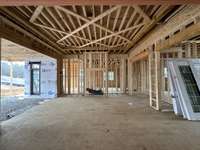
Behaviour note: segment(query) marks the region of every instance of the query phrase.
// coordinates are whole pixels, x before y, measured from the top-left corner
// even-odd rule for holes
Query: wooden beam
[[[146,22],[147,23],[151,21],[150,17],[138,6],[134,5],[136,6],[133,6],[133,7],[138,13],[142,15]]]
[[[48,17],[46,17],[46,16],[42,11],[41,14],[42,17],[38,17],[37,20],[41,23],[45,25],[46,23],[51,25],[52,27],[56,27],[54,25]],[[54,40],[58,41],[56,40],[61,38],[59,37],[63,34],[58,34],[50,30],[50,33],[49,30],[44,29],[46,28],[41,28],[50,36],[48,37],[52,37]],[[28,6],[25,6],[31,13],[32,11]]]
[[[152,18],[155,18],[151,20],[151,21],[138,31],[139,30],[135,30],[133,34],[132,32],[132,35],[128,35],[131,37],[132,42],[133,43],[129,45],[127,49],[127,51],[128,51],[130,47],[134,45],[137,41],[139,41],[144,37],[146,37],[146,33],[151,30],[155,25],[156,27],[157,22],[164,16],[165,16],[170,9],[169,10],[169,5],[162,5],[159,9],[154,15]],[[140,20],[138,16],[138,20],[136,21],[139,21]],[[137,31],[137,35],[136,33]]]
[[[163,41],[163,42],[158,43],[156,49],[157,51],[161,51],[162,49],[166,49],[181,42],[182,41],[189,39],[196,36],[200,35],[200,22],[198,23],[193,25],[183,30],[183,31],[176,34],[172,36],[168,39]]]
[[[59,20],[58,20],[54,14],[55,13],[52,13],[50,9],[46,7],[45,8],[46,10],[49,14],[54,20],[61,30],[65,31],[64,26],[63,28],[63,24],[62,26]],[[78,46],[79,45],[80,46],[81,45],[79,41],[78,42],[77,38],[73,38],[76,40],[73,40],[74,44]]]
[[[4,16],[0,16],[0,25],[1,29],[0,36],[2,38],[4,38],[11,41],[38,52],[49,56],[54,58],[58,58],[62,55],[61,54],[60,52],[55,50],[54,48],[44,42],[34,35],[28,32],[22,28],[18,26],[9,20],[7,20]],[[7,28],[7,26],[10,26],[19,32],[13,32],[15,31],[10,28]],[[24,36],[21,35],[25,34],[24,35]]]
[[[130,60],[129,58],[128,61],[128,94],[131,95],[133,94],[133,64]]]
[[[63,34],[67,34],[65,35],[70,34],[68,32],[64,31],[54,28],[46,26],[41,24],[35,23],[33,23],[33,24],[42,28],[43,28],[53,31],[58,32]],[[82,37],[75,35],[71,35],[74,37],[78,38],[82,40],[84,40],[88,42],[92,42],[88,39],[86,39]],[[102,45],[108,48],[109,48],[111,47],[104,44],[98,43],[96,44]]]
[[[55,51],[60,54],[63,54],[62,50],[58,45],[51,41],[45,36],[37,30],[34,28],[29,24],[28,23],[30,22],[27,22],[22,19],[16,15],[12,12],[10,11],[6,8],[2,7],[1,9],[7,13],[18,21],[22,23],[25,27],[27,27],[41,37],[46,40],[47,42],[45,42],[46,41],[44,41],[37,37],[37,41],[38,41],[44,45]],[[15,24],[14,26],[16,26],[16,28],[20,28],[21,30],[21,27],[20,27]],[[28,35],[30,33],[26,31],[25,31]],[[47,43],[48,42],[48,43],[52,44],[51,45],[47,44]],[[5,19],[8,21],[8,19],[4,18]],[[34,39],[36,38],[34,35]]]
[[[160,52],[158,51],[153,52],[155,53],[155,85],[156,99],[155,98],[156,104],[156,108],[154,109],[159,110],[161,109],[161,72],[160,68],[161,70],[160,66],[161,68],[160,63]]]
[[[177,53],[182,52],[182,47],[171,47],[167,49],[163,49],[163,50],[159,52],[162,53],[170,53],[179,52]]]
[[[135,56],[134,58],[130,59],[130,63],[131,61],[132,63],[140,60],[148,57],[148,52],[146,51],[143,52]]]
[[[77,18],[77,19],[79,26],[83,26],[82,25],[80,18]],[[87,39],[84,31],[82,30],[81,32],[84,38]],[[76,11],[77,13],[77,10],[75,6],[76,5],[71,6],[73,7],[73,11]],[[83,45],[84,43],[85,42],[81,40],[81,44]],[[54,7],[55,9],[57,8],[55,7]],[[57,11],[59,11],[58,8]],[[72,32],[72,31],[71,30],[71,32]],[[80,33],[79,34],[80,36]]]
[[[87,23],[91,21],[91,20],[76,13],[74,13],[74,12],[59,6],[54,6],[57,8],[67,13],[68,14],[72,15],[83,20],[83,21],[87,22]],[[113,33],[115,32],[107,28],[105,28],[105,27],[94,22],[93,25],[94,25],[99,28],[106,31],[106,32]],[[120,35],[117,35],[117,36],[126,41],[131,43],[132,42],[128,39]],[[84,5],[83,7],[85,8]],[[107,15],[109,15],[108,13]]]
[[[136,28],[140,27],[144,25],[144,23],[140,23],[142,24],[135,25],[131,27],[125,29],[118,32],[116,32],[112,34],[105,36],[99,39],[95,40],[91,42],[81,46],[82,47],[84,47],[91,44],[96,43],[102,40],[109,38],[113,36],[115,36],[124,32],[135,29]]]
[[[32,22],[36,21],[35,20],[39,15],[43,9],[43,6],[38,6],[31,17],[29,21]]]
[[[117,10],[115,18],[113,24],[112,31],[116,31],[115,30],[118,20],[121,10],[121,8]],[[117,37],[114,37],[114,40],[111,41],[112,45],[114,44]],[[111,43],[107,44],[110,45],[110,44]]]
[[[172,18],[166,23],[157,27],[153,30],[141,40],[130,50],[129,55],[131,57],[135,56],[136,55],[145,49],[146,49],[151,46],[155,43],[169,35],[170,33],[175,32],[179,27],[180,29],[183,25],[187,25],[188,22],[195,19],[193,18],[197,16],[200,14],[200,6],[198,5],[188,5],[190,6],[186,6],[185,8]],[[184,32],[184,28],[181,32],[181,33]],[[191,17],[188,17],[189,16]]]
[[[118,0],[80,0],[42,0],[1,0],[0,5],[1,6],[13,6],[32,5],[44,5],[48,6],[59,5],[154,5],[169,4],[173,5],[188,4],[198,4],[200,3],[199,0],[122,0],[124,1]]]
[[[68,47],[64,49],[65,51],[70,50],[83,50],[81,51],[85,50],[89,50],[100,51],[115,50],[121,50],[121,47],[113,47],[109,48],[105,47],[101,47],[97,46],[95,47],[91,46],[93,47],[85,46],[87,47],[81,47],[83,48],[77,47]]]
[[[188,43],[186,42],[193,43],[200,43],[200,40],[184,40],[186,41],[182,41],[182,43]]]
[[[63,71],[62,73],[63,69],[63,58],[61,57],[57,59],[57,68],[56,66],[57,70],[57,77],[56,75],[57,79],[57,87],[56,85],[57,89],[57,96],[59,97],[63,95]]]
[[[152,63],[153,56],[153,52],[151,48],[148,52],[149,52],[148,57],[148,68],[149,82],[149,98],[150,104],[149,102],[150,106],[152,106],[152,84],[153,86],[152,77],[152,65],[153,61]]]
[[[107,15],[111,13],[121,7],[122,6],[117,6],[113,7],[110,9],[101,14],[88,22],[80,27],[73,31],[69,34],[58,41],[56,42],[58,42],[62,41],[76,33],[80,31],[90,25],[102,18]]]
[[[192,43],[192,58],[198,58],[198,48],[197,43]]]

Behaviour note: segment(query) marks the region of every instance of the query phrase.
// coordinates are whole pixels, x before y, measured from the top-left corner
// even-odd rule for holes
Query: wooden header
[[[134,57],[135,58],[129,58],[129,59],[131,63],[135,62],[139,60],[141,60],[147,57],[148,57],[148,52],[146,51],[144,51],[142,52]]]
[[[16,6],[29,5],[27,6],[34,5],[46,5],[50,6],[55,5],[160,5],[165,4],[170,5],[189,4],[200,4],[200,1],[198,0],[1,0],[0,2],[0,6]]]

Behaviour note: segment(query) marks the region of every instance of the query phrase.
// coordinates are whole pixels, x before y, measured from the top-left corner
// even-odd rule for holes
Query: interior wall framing
[[[86,92],[86,88],[89,88],[97,90],[100,89],[106,94],[104,95],[111,94],[122,94],[126,93],[126,89],[127,71],[126,67],[127,63],[127,55],[119,54],[121,55],[111,55],[113,54],[108,55],[108,53],[104,52],[86,52],[82,55],[76,55],[66,58],[63,59],[63,70],[62,68],[63,76],[63,93],[68,95],[73,94],[79,94],[84,95],[89,94]]]
[[[132,62],[129,58],[128,72],[129,76],[129,94],[132,95],[136,93],[137,93],[149,94],[150,106],[157,110],[161,110],[165,102],[166,103],[172,103],[169,91],[169,85],[167,75],[167,60],[173,58],[200,58],[200,43],[196,42],[183,42],[179,44],[179,45],[158,51],[156,49],[156,45],[153,46],[148,49],[148,56],[144,58],[139,59],[132,59]]]

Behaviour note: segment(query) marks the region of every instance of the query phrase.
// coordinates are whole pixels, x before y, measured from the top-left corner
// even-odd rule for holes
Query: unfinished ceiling
[[[127,53],[132,46],[148,32],[154,27],[158,24],[163,23],[163,18],[167,18],[171,14],[180,8],[176,5],[171,6],[169,5],[142,5],[124,6],[118,5],[114,6],[106,5],[91,5],[83,6],[72,5],[68,6],[55,6],[51,7],[43,6],[28,6],[6,7],[1,7],[0,13],[24,28],[28,31],[34,34],[50,45],[55,47],[60,53],[65,54],[79,54],[85,51],[107,51],[110,53],[118,53],[120,54]]]
[[[27,59],[42,58],[48,58],[48,56],[44,55],[33,50],[31,50],[18,44],[12,42],[5,39],[1,39],[1,60],[12,61],[23,61]]]

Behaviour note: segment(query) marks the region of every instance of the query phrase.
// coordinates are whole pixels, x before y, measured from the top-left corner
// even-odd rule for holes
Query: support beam
[[[148,70],[149,76],[149,97],[150,103],[149,103],[151,107],[152,105],[152,83],[153,85],[152,80],[152,63],[153,53],[151,48],[148,52],[149,52],[148,59],[149,64],[148,62],[149,65],[148,69],[150,70]]]
[[[131,27],[125,29],[118,32],[116,32],[112,34],[105,36],[99,39],[93,41],[84,45],[83,45],[79,47],[84,47],[91,44],[96,43],[105,39],[109,38],[113,36],[115,36],[127,31],[132,30],[136,28],[138,28],[144,25],[144,23],[140,23],[142,24],[135,25]]]
[[[182,47],[171,47],[167,49],[163,49],[163,50],[159,52],[162,53],[171,53],[178,52],[176,53],[182,52]]]
[[[42,28],[46,29],[60,33],[68,35],[69,33],[68,32],[57,29],[50,27],[40,24],[36,23],[33,23],[33,24]],[[78,38],[82,40],[84,40],[88,42],[91,42],[91,40],[75,35],[72,35],[73,37]],[[105,44],[100,43],[96,43],[96,44],[101,45],[105,47],[109,48],[111,47]]]
[[[72,80],[71,75],[71,69],[70,65],[71,67],[71,62],[69,58],[68,60],[68,93],[70,96],[71,92],[71,78]]]
[[[29,21],[32,22],[36,21],[35,20],[39,15],[43,9],[43,6],[38,6],[31,17]]]
[[[148,57],[149,53],[146,51],[143,52],[137,55],[133,58],[130,58],[130,60],[132,63],[138,61],[147,57]]]
[[[122,0],[124,1],[118,0],[89,0],[85,1],[81,0],[44,0],[1,0],[0,5],[1,6],[13,6],[32,5],[44,5],[48,6],[59,5],[160,5],[169,4],[173,5],[188,4],[198,4],[200,3],[199,0]]]
[[[169,39],[163,41],[163,42],[156,44],[158,45],[156,49],[158,51],[162,51],[160,50],[165,49],[170,48],[170,47],[182,42],[183,41],[199,35],[200,35],[200,22],[196,23],[198,24],[191,25],[191,26],[176,34],[171,36]]]
[[[31,33],[27,31],[23,28],[17,25],[6,18],[2,16],[0,16],[0,18],[8,24],[12,26],[21,32],[27,35],[33,39],[37,41],[50,49],[57,52],[59,54],[65,54],[61,51],[63,50],[55,43],[51,41],[45,36],[25,21],[12,12],[8,9],[4,7],[2,8],[0,8],[14,18],[19,22],[25,26],[23,27],[26,27],[30,29],[32,31],[40,36],[42,38],[37,37]],[[46,41],[41,40],[41,38],[46,40],[48,42],[44,42]],[[47,44],[48,43],[50,44]]]
[[[188,5],[176,15],[173,17],[166,23],[161,26],[157,27],[153,30],[141,40],[130,50],[129,55],[131,57],[135,56],[136,55],[145,49],[157,42],[161,39],[163,39],[171,33],[172,33],[191,22],[193,20],[198,16],[200,15],[200,6],[198,5]],[[187,39],[188,37],[188,35],[190,35],[189,38],[193,33],[195,36],[195,32],[194,31],[190,33],[187,35],[185,32],[191,28],[192,26],[185,29],[173,36],[177,36],[179,34],[183,34],[181,39],[182,41]],[[199,24],[197,22],[194,28],[198,29],[196,31],[200,30],[199,28]],[[190,16],[192,17],[187,17]],[[159,45],[157,48],[158,49]],[[172,39],[171,41],[173,41]],[[180,42],[179,40],[178,42]],[[165,49],[164,47],[163,49]],[[183,38],[184,37],[186,38]]]
[[[114,7],[113,7],[110,9],[101,14],[88,22],[80,27],[73,31],[72,32],[61,39],[56,42],[60,42],[66,39],[76,33],[80,31],[88,26],[92,24],[100,19],[116,10],[122,6],[116,6]]]
[[[121,93],[125,93],[126,91],[126,78],[127,74],[126,65],[126,58],[124,57],[122,57],[120,61],[120,87]]]
[[[131,95],[133,94],[133,64],[130,60],[129,58],[128,61],[128,94]]]
[[[146,23],[150,22],[151,21],[152,21],[148,15],[138,6],[134,5],[136,6],[133,6],[133,7],[138,13],[142,15],[142,16],[145,20]]]
[[[191,43],[186,43],[185,54],[186,59],[187,58],[191,58],[191,49],[192,51],[191,47]]]
[[[59,97],[63,95],[63,59],[62,58],[58,58],[57,61],[57,96]]]
[[[78,14],[74,12],[59,6],[55,6],[56,8],[62,10],[63,12],[67,12],[66,13],[71,15],[77,18],[79,18],[88,23],[88,22],[92,21],[90,20],[89,19]],[[115,32],[107,28],[105,28],[105,27],[94,22],[93,25],[105,31],[106,31],[106,34],[108,32],[112,34]],[[132,42],[130,40],[120,35],[115,35],[122,39],[128,42]],[[84,11],[86,14],[85,10],[84,8]],[[108,16],[110,16],[109,13]],[[109,21],[110,20],[106,21],[109,22]]]
[[[54,58],[58,58],[61,56],[59,52],[58,54],[54,47],[52,47],[44,42],[34,35],[13,23],[2,16],[0,16],[0,26],[1,28],[0,37],[4,38],[21,45],[31,49],[49,56]],[[14,32],[14,30],[10,30],[12,29],[8,27],[12,27],[14,28],[19,32]],[[32,40],[29,39],[32,38]],[[22,36],[23,35],[25,36]]]
[[[192,43],[192,58],[198,58],[198,50],[197,43]]]
[[[160,52],[156,51],[154,52],[155,54],[155,84],[156,88],[155,86],[156,97],[155,102],[156,100],[156,105],[155,109],[158,110],[162,109],[161,108],[161,77],[160,62]]]

